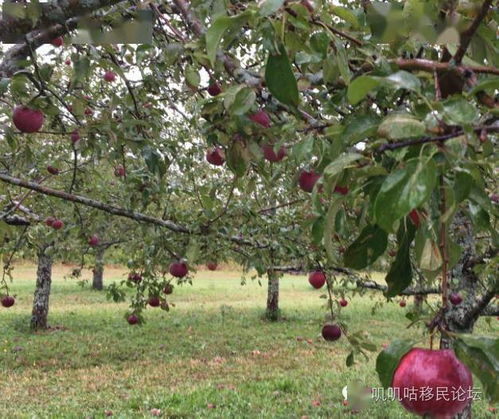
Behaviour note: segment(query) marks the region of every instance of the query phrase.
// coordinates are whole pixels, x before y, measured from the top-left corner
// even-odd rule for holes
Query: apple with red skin
[[[339,300],[339,303],[341,307],[346,307],[348,305],[348,301],[345,299],[343,298]]]
[[[468,395],[473,386],[471,372],[455,356],[453,351],[449,349],[437,350],[418,348],[413,348],[401,358],[393,376],[391,386],[398,391],[399,400],[406,410],[421,416],[427,415],[434,418],[449,418],[461,412],[469,402]],[[419,397],[419,391],[423,388],[431,390],[432,397],[425,398]],[[453,389],[460,389],[464,390],[466,396],[462,398],[452,397]],[[415,388],[418,396],[414,399],[410,398],[408,394],[403,395],[406,388],[410,389]],[[446,390],[446,397],[437,398],[437,388]]]
[[[98,245],[100,241],[98,236],[94,234],[88,239],[88,243],[90,247],[94,247]]]
[[[418,211],[415,209],[414,209],[409,213],[409,217],[411,221],[416,228],[418,228],[420,224],[420,217]]]
[[[182,278],[186,276],[188,272],[188,268],[186,264],[187,263],[181,262],[172,262],[169,267],[169,271],[171,275],[178,278]]]
[[[139,283],[141,282],[142,278],[140,274],[135,272],[130,272],[128,276],[128,280],[129,280],[138,284]]]
[[[66,59],[64,63],[66,63],[64,64],[68,66],[71,65],[71,61],[68,57],[68,59]]]
[[[264,110],[260,109],[255,113],[249,115],[249,119],[265,128],[269,128],[271,124],[271,123],[270,119],[268,115]]]
[[[151,296],[148,301],[148,304],[152,307],[159,307],[160,305],[160,301],[159,297],[155,296]]]
[[[459,305],[462,301],[462,299],[460,295],[456,293],[451,293],[449,297],[450,302],[454,305]]]
[[[404,307],[406,306],[406,302],[405,300],[401,300],[399,304],[400,307]]]
[[[280,161],[286,156],[287,152],[286,147],[282,146],[278,149],[277,154],[274,150],[274,146],[271,144],[265,144],[261,146],[262,151],[265,159],[270,162],[278,162]]]
[[[334,191],[336,193],[343,195],[347,195],[349,190],[348,187],[344,186],[335,186]]]
[[[58,219],[57,219],[52,222],[51,227],[56,230],[60,230],[64,225],[63,221]]]
[[[129,324],[130,325],[136,325],[138,322],[138,317],[135,315],[133,314],[128,316],[127,321]]]
[[[103,76],[103,79],[107,82],[114,82],[116,78],[116,74],[112,71],[106,71]]]
[[[53,224],[56,219],[54,217],[50,216],[49,216],[45,219],[44,223],[45,221],[46,226],[52,227]]]
[[[321,175],[313,171],[307,171],[303,170],[300,174],[298,180],[299,187],[304,191],[309,193],[313,191],[314,186],[319,179],[320,179]]]
[[[225,158],[224,160],[223,150],[218,147],[214,147],[206,152],[206,160],[211,164],[216,166],[220,166],[224,164]]]
[[[80,136],[78,131],[76,130],[72,132],[70,136],[71,141],[74,145],[76,143],[80,140]]]
[[[391,257],[397,256],[396,255],[397,252],[394,250],[389,250],[388,255],[389,253],[390,258]]]
[[[125,168],[121,165],[119,165],[115,167],[114,173],[116,177],[121,177],[125,176]]]
[[[173,290],[173,285],[168,283],[169,284],[166,284],[163,290],[163,293],[167,295],[168,295],[172,294]]]
[[[51,40],[51,44],[55,47],[61,47],[63,44],[63,38],[61,37],[57,37]]]
[[[314,271],[309,274],[309,279],[308,277],[309,282],[315,289],[319,289],[324,285],[326,281],[326,277],[324,273],[321,271]]]
[[[87,107],[86,109],[85,107],[84,113],[86,116],[90,116],[93,115],[93,110],[91,108]]]
[[[327,324],[323,326],[322,330],[322,334],[323,338],[327,341],[334,341],[338,340],[341,336],[341,329],[338,325],[334,324]]]
[[[0,302],[3,307],[8,308],[12,307],[15,303],[15,301],[14,297],[7,295],[1,298]]]
[[[217,82],[213,82],[208,86],[207,91],[209,94],[209,95],[213,97],[219,95],[222,91],[222,90],[220,86]]]
[[[59,173],[59,169],[53,166],[49,165],[48,167],[47,165],[47,171],[52,175],[58,175]]]
[[[215,271],[216,270],[218,266],[216,262],[208,262],[206,265],[207,269],[211,271]]]
[[[31,133],[38,132],[42,126],[44,121],[44,114],[40,110],[32,109],[26,106],[19,105],[14,108],[12,119],[14,124],[17,129],[23,133]]]

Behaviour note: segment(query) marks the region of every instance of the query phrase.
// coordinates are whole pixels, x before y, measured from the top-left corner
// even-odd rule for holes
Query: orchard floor
[[[380,387],[374,368],[375,352],[367,361],[360,359],[350,369],[344,365],[349,348],[345,338],[333,343],[324,342],[319,336],[325,313],[322,292],[311,289],[304,276],[285,276],[281,282],[281,305],[285,319],[275,324],[262,320],[266,289],[248,278],[247,285],[241,286],[239,272],[198,272],[191,286],[176,287],[170,299],[176,306],[169,312],[148,308],[145,325],[130,327],[123,318],[128,304],[108,302],[105,292],[96,292],[63,278],[70,268],[58,266],[55,270],[50,312],[51,330],[34,334],[28,329],[35,271],[33,266],[21,265],[15,269],[12,292],[17,295],[16,305],[8,310],[0,308],[0,418],[35,417],[65,418],[104,417],[106,412],[122,418],[149,417],[206,418],[339,418],[351,416],[350,408],[342,406],[341,388],[357,380],[368,386]],[[416,328],[406,329],[408,321],[404,316],[411,304],[404,308],[395,303],[384,304],[372,315],[372,306],[383,301],[378,294],[352,298],[341,314],[352,331],[366,329],[378,347],[395,338],[421,336],[421,331]],[[373,402],[355,416],[362,418],[411,418],[394,402]],[[474,418],[492,418],[485,400],[474,403]],[[105,283],[122,279],[126,272],[110,267],[106,272]],[[477,331],[487,334],[497,334],[496,323],[487,324],[482,318]]]

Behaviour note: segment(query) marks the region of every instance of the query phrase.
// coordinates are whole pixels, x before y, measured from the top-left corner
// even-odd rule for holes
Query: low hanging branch
[[[400,69],[411,71],[423,71],[432,73],[436,71],[440,73],[441,72],[450,71],[452,68],[452,64],[448,62],[441,62],[425,59],[409,59],[400,58],[390,61],[395,63]],[[459,68],[467,69],[472,71],[475,73],[483,73],[499,75],[499,68],[495,67],[471,65],[469,66],[460,66]]]

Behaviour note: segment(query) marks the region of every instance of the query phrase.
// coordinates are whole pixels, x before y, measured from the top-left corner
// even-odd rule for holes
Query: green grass
[[[285,320],[270,324],[262,318],[266,289],[251,281],[242,287],[238,272],[199,272],[192,286],[177,287],[169,300],[176,305],[169,313],[150,308],[145,312],[146,323],[141,327],[129,327],[123,316],[128,305],[108,302],[104,293],[80,288],[74,281],[62,279],[69,267],[55,268],[50,314],[51,330],[32,334],[28,328],[34,281],[34,267],[23,265],[16,268],[12,292],[17,295],[16,305],[8,310],[0,309],[0,418],[33,417],[104,417],[106,411],[113,411],[113,417],[152,417],[151,409],[160,409],[161,417],[272,418],[338,418],[351,416],[350,409],[342,406],[341,388],[356,381],[371,387],[380,387],[374,368],[375,354],[367,361],[360,360],[351,368],[344,366],[349,347],[345,339],[332,343],[324,342],[319,335],[324,319],[324,300],[319,298],[321,292],[312,290],[304,277],[286,276],[281,280],[281,306]],[[421,336],[421,331],[416,328],[406,329],[408,322],[404,317],[411,304],[404,309],[394,303],[384,304],[375,314],[371,313],[372,305],[382,296],[372,294],[351,299],[341,315],[352,331],[365,329],[379,347],[395,338]],[[395,402],[372,402],[356,416],[367,418],[410,418]],[[485,401],[474,403],[474,417],[492,418]],[[107,269],[106,282],[121,279],[126,272],[117,269]],[[488,334],[497,333],[481,319],[477,329]]]

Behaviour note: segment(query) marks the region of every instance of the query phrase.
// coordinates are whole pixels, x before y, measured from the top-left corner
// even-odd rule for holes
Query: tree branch
[[[448,62],[440,62],[431,60],[414,58],[416,59],[410,59],[398,58],[390,61],[395,63],[400,69],[411,71],[419,70],[432,73],[435,72],[440,72],[451,71],[453,68],[452,64]],[[495,67],[481,66],[462,66],[456,67],[464,70],[468,69],[476,73],[485,73],[499,75],[499,68]]]

